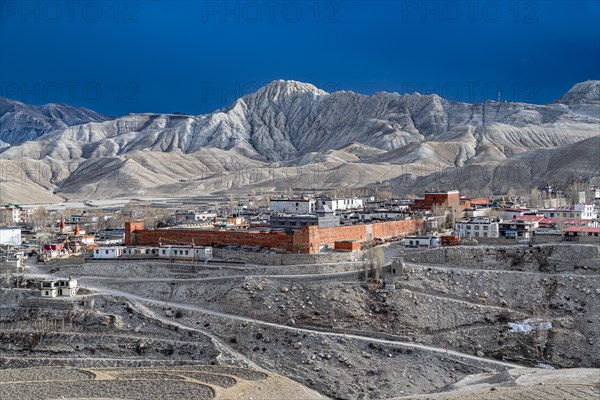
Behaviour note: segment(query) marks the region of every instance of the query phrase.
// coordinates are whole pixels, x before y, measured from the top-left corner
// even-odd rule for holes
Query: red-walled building
[[[453,190],[454,191],[434,192],[426,192],[423,199],[415,199],[415,203],[414,208],[418,210],[431,210],[434,208],[455,209],[462,208],[461,203],[459,191]]]
[[[423,222],[422,219],[392,221],[370,224],[363,224],[324,228],[316,226],[305,226],[289,234],[279,231],[210,231],[171,229],[157,229],[145,230],[143,222],[126,222],[125,227],[125,245],[134,245],[157,246],[167,244],[189,244],[218,247],[233,245],[258,246],[294,253],[319,253],[321,245],[326,245],[330,248],[335,248],[336,242],[345,241],[367,242],[376,238],[385,239],[413,234],[417,233]]]

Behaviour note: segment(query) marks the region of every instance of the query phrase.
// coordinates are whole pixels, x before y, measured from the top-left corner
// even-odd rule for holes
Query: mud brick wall
[[[344,241],[352,241],[365,242],[377,238],[386,239],[399,236],[403,236],[416,233],[423,222],[422,218],[415,220],[410,220],[394,221],[362,225],[357,225],[328,228],[320,228],[313,226],[304,227],[294,232],[294,249],[300,244],[300,253],[318,253],[320,245],[327,245],[331,248],[335,248],[335,242]]]
[[[206,245],[218,247],[233,245],[259,246],[284,250],[288,252],[310,254],[318,253],[320,245],[327,245],[331,248],[335,247],[335,242],[349,240],[363,242],[377,238],[384,239],[416,233],[423,220],[412,220],[394,221],[363,225],[357,225],[327,228],[320,228],[316,226],[307,226],[288,234],[283,233],[212,231],[176,230],[144,230],[143,223],[126,223],[126,245],[154,245],[185,244]]]
[[[213,246],[219,247],[223,246],[234,245],[261,246],[288,251],[292,248],[292,242],[293,236],[283,233],[238,232],[202,231],[180,230],[139,230],[132,233],[132,244],[137,245],[156,245],[189,244]]]

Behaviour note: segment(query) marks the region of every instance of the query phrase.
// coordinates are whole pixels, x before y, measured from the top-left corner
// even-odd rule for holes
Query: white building
[[[351,198],[347,198],[327,199],[319,199],[319,203],[323,206],[328,206],[331,210],[336,211],[342,211],[360,209],[364,208],[364,203],[363,199],[356,197]]]
[[[0,256],[0,273],[17,273],[22,272],[24,268],[22,260],[23,260],[23,252],[8,251],[10,252],[3,252]]]
[[[441,238],[438,236],[432,236],[434,235],[429,236],[425,235],[426,236],[407,236],[403,238],[403,243],[405,247],[418,248],[435,248],[440,247],[441,243]]]
[[[199,221],[210,221],[214,219],[218,214],[211,212],[198,212],[193,210],[189,210],[183,211],[178,209],[175,213],[175,219],[177,224],[182,224]]]
[[[370,211],[359,212],[357,213],[359,221],[364,222],[368,222],[374,220],[399,220],[406,219],[408,216],[407,212],[408,206],[406,208],[397,210],[379,209]]]
[[[22,244],[21,227],[0,227],[0,245],[6,245],[19,246]]]
[[[150,257],[158,257],[159,253],[159,247],[127,247],[123,249],[123,256]]]
[[[581,213],[580,219],[586,219],[584,220],[593,219],[597,219],[598,215],[595,209],[593,204],[592,204],[581,203],[574,206],[574,210]]]
[[[79,288],[77,279],[70,277],[66,279],[50,279],[44,280],[40,282],[40,295],[43,297],[72,297],[76,295]]]
[[[178,245],[172,245],[168,246],[164,246],[159,249],[159,258],[177,259],[181,259],[202,260],[212,259],[212,247],[204,246]]]
[[[20,207],[9,205],[7,205],[0,208],[0,223],[7,225],[19,224],[22,222],[21,209]]]
[[[93,249],[93,258],[102,259],[118,258],[122,256],[124,251],[125,247],[121,246],[104,246]]]
[[[300,198],[296,199],[284,198],[279,198],[281,199],[270,200],[269,207],[270,211],[277,213],[305,214],[311,214],[315,212],[316,206],[316,201],[313,199]]]
[[[595,210],[593,204],[580,203],[575,205],[574,207],[568,207],[551,209],[543,210],[538,210],[538,213],[543,213],[544,217],[549,218],[577,219],[582,219],[586,220],[599,218]]]
[[[499,238],[499,222],[497,218],[479,217],[475,217],[455,223],[455,234],[460,237],[469,238],[473,237],[474,238],[482,237]]]

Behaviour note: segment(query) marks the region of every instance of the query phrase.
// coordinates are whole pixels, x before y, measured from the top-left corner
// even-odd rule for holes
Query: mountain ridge
[[[100,173],[84,185],[80,178],[71,175],[91,167],[101,171],[103,165],[111,174],[137,164],[140,176],[130,188],[133,194],[161,186],[184,186],[185,182],[196,182],[198,174],[206,179],[199,186],[208,193],[254,187],[281,188],[291,183],[277,176],[286,168],[297,166],[327,171],[342,180],[338,184],[356,187],[403,175],[402,167],[429,164],[423,171],[434,173],[438,169],[464,168],[470,165],[502,163],[522,153],[547,150],[569,145],[598,136],[600,120],[600,81],[587,81],[575,85],[556,101],[546,105],[489,101],[477,104],[452,102],[435,95],[385,93],[379,92],[370,96],[347,91],[328,93],[310,84],[294,81],[277,80],[235,101],[227,108],[203,115],[159,114],[130,114],[115,118],[85,112],[77,113],[66,106],[54,106],[54,125],[33,139],[0,150],[0,162],[17,161],[27,164],[52,164],[53,176],[30,179],[32,185],[73,197],[84,196],[90,185],[111,185]],[[273,168],[271,181],[264,183],[265,170],[258,173],[253,182],[244,178],[218,188],[210,182],[216,169],[222,174],[245,170],[249,165],[257,170]],[[304,178],[295,183],[312,186],[333,185],[324,181],[305,182]],[[160,165],[160,158],[173,161],[171,171]],[[199,168],[201,172],[185,167],[186,162]],[[67,125],[78,118],[85,122]],[[127,193],[117,190],[119,196]]]

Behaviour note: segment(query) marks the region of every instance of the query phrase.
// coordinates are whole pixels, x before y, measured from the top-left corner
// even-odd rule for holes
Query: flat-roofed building
[[[435,248],[440,247],[441,243],[441,239],[439,236],[431,235],[422,235],[418,236],[407,236],[403,238],[403,243],[405,247],[416,248]]]
[[[312,214],[316,209],[316,203],[315,199],[302,197],[300,198],[287,198],[271,199],[269,203],[269,210],[275,213],[309,214]]]
[[[467,238],[474,237],[472,238],[485,237],[495,238],[499,237],[499,218],[481,217],[475,217],[460,221],[455,224],[455,234],[460,237]]]

